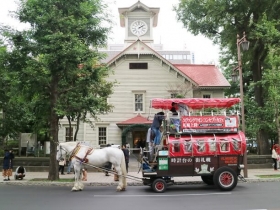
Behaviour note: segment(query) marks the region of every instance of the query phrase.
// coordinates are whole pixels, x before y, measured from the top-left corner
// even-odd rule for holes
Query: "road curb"
[[[74,184],[74,182],[59,182],[55,181],[51,182],[28,181],[22,181],[24,182],[18,181],[12,181],[6,182],[2,181],[1,183],[0,181],[0,185],[14,185],[23,186],[25,185],[30,186],[34,185],[35,186],[67,186],[72,187]],[[118,182],[84,182],[82,183],[86,186],[117,186],[118,184]],[[263,179],[259,178],[261,179],[246,179],[246,182],[245,182],[238,180],[239,183],[247,183],[266,182],[280,182],[280,180],[279,178],[275,179]],[[202,181],[182,181],[180,182],[175,182],[174,185],[191,185],[204,184],[204,182]],[[128,181],[127,186],[144,186],[142,182],[129,182]]]

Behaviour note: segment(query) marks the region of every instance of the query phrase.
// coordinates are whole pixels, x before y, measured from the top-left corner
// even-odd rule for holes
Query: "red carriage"
[[[144,185],[150,185],[155,192],[164,192],[169,184],[175,184],[171,177],[186,176],[201,176],[202,181],[209,185],[215,185],[222,190],[228,191],[233,189],[237,186],[238,177],[244,179],[240,173],[244,167],[243,163],[244,155],[246,151],[246,140],[243,132],[239,131],[239,122],[238,111],[233,107],[238,106],[240,99],[236,98],[214,98],[208,99],[200,98],[178,99],[163,99],[157,98],[151,100],[151,108],[160,109],[164,111],[167,116],[163,126],[163,136],[162,140],[163,144],[155,149],[155,164],[150,164],[150,169],[142,170]],[[173,116],[167,112],[171,109],[173,103],[177,105],[178,116]],[[177,129],[173,126],[177,122]]]

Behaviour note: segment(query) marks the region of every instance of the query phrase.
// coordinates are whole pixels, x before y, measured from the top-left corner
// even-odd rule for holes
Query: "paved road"
[[[0,210],[4,209],[13,210],[17,209],[26,210],[47,210],[51,209],[58,210],[91,209],[99,210],[104,209],[122,210],[126,209],[137,210],[149,209],[158,210],[180,210],[184,209],[193,210],[252,210],[261,209],[280,210],[279,191],[279,182],[261,182],[259,183],[239,183],[235,189],[230,192],[223,192],[218,190],[214,187],[205,185],[192,185],[170,186],[164,194],[160,194],[154,193],[148,186],[131,186],[124,192],[115,192],[115,186],[87,186],[84,191],[78,192],[71,192],[67,186],[32,186],[0,185]]]

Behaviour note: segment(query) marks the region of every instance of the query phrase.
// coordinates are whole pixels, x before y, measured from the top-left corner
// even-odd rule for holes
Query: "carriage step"
[[[238,177],[241,181],[246,182],[248,181],[240,174],[239,173]]]

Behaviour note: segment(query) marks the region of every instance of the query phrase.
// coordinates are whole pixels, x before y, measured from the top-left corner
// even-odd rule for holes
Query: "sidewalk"
[[[0,183],[5,184],[33,185],[68,185],[70,186],[74,184],[70,182],[54,182],[34,181],[34,179],[47,179],[48,175],[48,172],[27,172],[26,177],[22,180],[16,180],[12,176],[10,181],[3,181],[3,179],[0,180]],[[248,178],[244,178],[249,182],[259,182],[276,181],[280,181],[280,178],[259,178],[258,175],[269,175],[280,174],[280,171],[274,171],[272,167],[268,169],[248,169]],[[86,185],[115,185],[118,183],[114,181],[114,175],[106,176],[101,172],[89,172],[87,181],[82,181]],[[133,186],[142,185],[142,172],[134,171],[128,173],[129,177],[128,176],[127,182],[129,186]],[[200,176],[195,176],[193,177],[173,177],[175,183],[183,184],[192,183],[202,183]],[[75,177],[73,173],[71,174],[60,175],[60,179],[66,178],[70,179]]]

